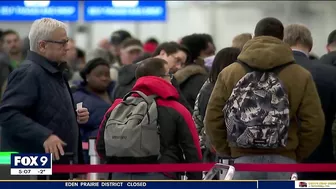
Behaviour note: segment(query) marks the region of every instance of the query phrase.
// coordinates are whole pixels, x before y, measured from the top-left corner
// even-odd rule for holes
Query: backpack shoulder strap
[[[132,91],[128,92],[123,98],[123,102],[124,101],[130,96],[133,94],[137,94],[146,101],[147,104],[151,104],[156,97],[156,95],[152,95],[148,96],[142,92],[140,91]]]
[[[123,97],[123,101],[126,101],[128,97],[129,97],[133,94],[137,94],[138,95],[146,102],[147,106],[147,113],[146,113],[148,120],[149,124],[151,122],[152,118],[157,119],[157,107],[155,99],[157,98],[157,95],[151,95],[147,96],[147,95],[140,91],[130,91]],[[153,116],[153,117],[151,116],[152,114]]]

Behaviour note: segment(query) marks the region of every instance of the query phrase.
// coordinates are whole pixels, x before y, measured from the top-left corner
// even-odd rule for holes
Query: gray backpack
[[[285,147],[287,143],[289,122],[290,123],[288,95],[283,84],[280,80],[277,75],[282,69],[292,63],[288,63],[284,65],[267,70],[260,70],[249,67],[245,62],[237,61],[247,70],[247,74],[238,81],[233,90],[223,110],[227,129],[227,136],[230,147],[266,149],[274,149],[280,147]]]
[[[113,109],[107,120],[105,127],[104,137],[106,153],[106,156],[111,157],[132,157],[137,158],[153,156],[160,156],[160,138],[158,120],[158,114],[157,105],[155,101],[155,96],[147,96],[143,93],[139,91],[132,91],[125,95],[122,102]],[[137,96],[130,96],[133,94],[137,94]]]

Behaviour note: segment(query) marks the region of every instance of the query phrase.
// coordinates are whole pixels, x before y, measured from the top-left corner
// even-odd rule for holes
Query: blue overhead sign
[[[137,1],[113,1],[84,1],[84,17],[85,21],[166,21],[166,3],[164,0],[158,1],[151,1],[147,0]]]
[[[27,1],[22,1],[15,0],[11,1],[0,1],[0,21],[32,21],[43,17],[47,17],[56,19],[62,21],[78,21],[78,1],[56,1],[58,0],[50,1],[39,1],[35,0]]]

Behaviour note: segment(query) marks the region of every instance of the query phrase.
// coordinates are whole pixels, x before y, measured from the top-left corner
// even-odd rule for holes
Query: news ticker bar
[[[30,189],[43,189],[48,188],[48,189],[91,188],[104,188],[109,187],[128,188],[163,189],[185,189],[190,188],[195,189],[214,188],[237,189],[286,189],[309,188],[336,188],[336,181],[268,181],[57,181],[59,182],[51,181],[0,181],[0,188],[3,189],[21,188]]]

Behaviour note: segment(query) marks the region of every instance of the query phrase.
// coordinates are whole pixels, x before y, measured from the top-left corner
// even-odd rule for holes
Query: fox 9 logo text
[[[50,169],[52,165],[52,159],[51,154],[11,154],[11,168],[16,168],[27,169],[33,168],[46,169]]]

